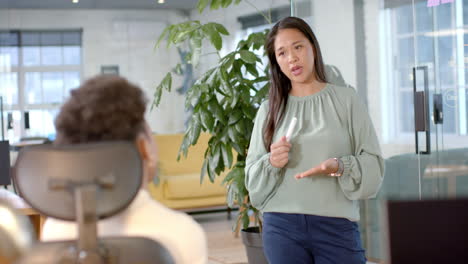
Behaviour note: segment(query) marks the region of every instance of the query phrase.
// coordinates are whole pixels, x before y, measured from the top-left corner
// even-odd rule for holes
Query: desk
[[[29,146],[41,145],[44,144],[45,140],[43,139],[36,139],[38,140],[33,140],[21,141],[16,143],[10,144],[10,151],[19,151],[21,148]]]
[[[19,209],[15,209],[20,213],[29,217],[36,233],[36,236],[39,241],[41,237],[42,228],[45,221],[46,217],[38,213],[38,212],[31,208],[17,208]]]
[[[468,176],[468,165],[441,165],[431,165],[426,168],[424,172],[424,178],[434,178],[443,177],[447,178],[447,192],[449,197],[456,197],[456,178],[459,176]]]

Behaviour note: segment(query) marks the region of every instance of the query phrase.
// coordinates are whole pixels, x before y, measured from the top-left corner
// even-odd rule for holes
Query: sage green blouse
[[[250,195],[251,202],[255,207],[263,212],[295,213],[347,218],[353,221],[359,221],[359,207],[358,200],[374,197],[378,191],[383,180],[384,164],[375,130],[365,107],[358,97],[357,93],[351,88],[327,84],[322,90],[314,94],[302,97],[289,96],[284,117],[274,133],[273,142],[277,141],[285,134],[293,117],[298,119],[290,141],[292,145],[289,155],[289,163],[282,169],[273,167],[269,160],[270,153],[264,148],[263,129],[268,111],[268,101],[264,102],[259,109],[256,118],[246,162],[245,175],[245,183]],[[296,180],[294,176],[319,164],[330,158],[341,158],[344,164],[344,171],[341,177],[333,177],[326,175],[318,175]]]

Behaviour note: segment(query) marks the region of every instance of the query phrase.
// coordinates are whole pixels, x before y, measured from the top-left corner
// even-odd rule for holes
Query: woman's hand
[[[289,150],[290,152],[291,145],[287,140],[285,136],[282,136],[280,140],[272,144],[270,148],[270,161],[271,165],[277,168],[282,168],[288,163],[289,159]]]
[[[301,178],[324,174],[328,174],[335,173],[338,171],[339,167],[338,161],[332,158],[326,160],[320,164],[304,172],[295,175],[296,180],[297,179],[301,179]]]

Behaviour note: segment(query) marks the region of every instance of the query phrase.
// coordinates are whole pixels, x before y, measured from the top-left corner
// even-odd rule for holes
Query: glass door
[[[291,0],[291,14],[303,18],[309,23],[316,34],[321,47],[325,63],[333,68],[331,81],[344,80],[346,84],[354,87],[367,107],[377,132],[385,160],[386,170],[383,185],[376,198],[361,201],[361,218],[360,225],[362,237],[368,258],[377,261],[384,258],[385,242],[382,207],[386,199],[444,199],[468,195],[468,94],[467,89],[468,75],[466,70],[468,59],[465,55],[468,51],[468,0],[356,0],[352,1],[330,0]]]
[[[418,56],[416,58],[416,66],[427,70],[427,84],[429,91],[427,98],[430,129],[431,152],[428,157],[424,159],[424,167],[421,171],[422,181],[421,185],[423,198],[454,198],[468,195],[468,147],[467,124],[467,78],[466,64],[468,60],[465,56],[468,46],[468,2],[460,0],[442,1],[431,0],[413,4],[416,24],[422,29],[418,38],[416,48]],[[416,86],[425,85],[423,75],[416,76]]]

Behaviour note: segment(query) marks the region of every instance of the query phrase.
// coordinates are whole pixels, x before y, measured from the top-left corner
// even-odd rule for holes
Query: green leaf
[[[215,177],[215,173],[214,172],[211,168],[209,162],[207,162],[207,171],[209,178],[210,181],[213,182],[214,182]]]
[[[172,81],[172,76],[170,72],[169,73],[168,72],[162,82],[163,87],[169,92],[171,91]]]
[[[225,8],[229,6],[232,2],[232,0],[223,0],[222,3],[222,7]]]
[[[180,147],[178,152],[177,161],[179,161],[181,157],[181,153],[182,155],[183,153],[184,157],[187,157],[188,149],[190,145],[190,142],[188,134],[186,133],[183,138],[183,140]]]
[[[267,76],[261,76],[252,81],[255,83],[259,83],[269,81],[269,77]]]
[[[245,67],[248,72],[255,77],[258,77],[259,75],[259,74],[255,66],[255,64],[246,64]]]
[[[194,31],[191,36],[190,40],[190,44],[192,49],[201,49],[202,45],[202,37],[199,31]]]
[[[222,4],[222,0],[212,0],[210,8],[211,10],[215,10],[219,9],[219,8],[221,5]]]
[[[239,50],[245,49],[244,48],[246,44],[247,46],[247,42],[244,40],[243,40],[239,41],[239,42],[236,49]]]
[[[185,108],[188,109],[191,107],[195,107],[195,106],[199,101],[201,97],[200,92],[200,85],[193,85],[187,90],[186,95],[185,104]]]
[[[238,160],[235,164],[234,166],[238,168],[244,168],[245,166],[245,156],[242,160],[239,156],[238,154]]]
[[[225,116],[223,112],[223,110],[219,104],[216,98],[212,98],[209,103],[209,108],[208,108],[213,114],[216,118],[216,119],[222,123],[225,123]]]
[[[172,72],[178,75],[182,75],[183,73],[182,68],[180,63],[179,62],[176,66],[176,67],[173,68]]]
[[[237,131],[235,127],[236,126],[228,126],[228,135],[232,143],[233,142],[237,142],[238,137],[237,135]],[[237,152],[237,149],[236,150]]]
[[[240,96],[238,96],[238,95],[235,91],[237,90],[234,90],[235,94],[234,92],[233,97],[230,107],[233,108],[235,108],[236,107],[238,102],[239,102]]]
[[[205,9],[208,4],[210,0],[199,0],[197,6],[197,10],[198,8],[199,13],[202,13],[204,9]]]
[[[219,76],[223,85],[223,88],[225,88],[225,93],[230,94],[232,94],[232,87],[230,83],[229,77],[225,67],[222,64],[219,68]]]
[[[256,113],[256,109],[251,106],[244,106],[246,107],[242,108],[242,111],[246,117],[247,116],[250,120],[253,120],[255,117]]]
[[[229,168],[231,168],[233,160],[232,149],[232,148],[230,144],[226,144],[221,146],[222,155],[223,155],[224,164]]]
[[[248,214],[248,210],[247,210],[243,211],[242,221],[243,223],[243,229],[247,229],[249,226],[250,220]]]
[[[171,26],[167,26],[163,31],[159,37],[156,43],[155,48],[155,49],[158,48],[161,42],[169,31],[173,28],[173,25],[169,25]]]
[[[230,208],[233,208],[235,204],[235,199],[237,192],[237,187],[235,183],[231,183],[233,184],[229,184],[228,188],[227,197],[227,203]]]
[[[252,52],[247,50],[242,50],[239,52],[242,60],[247,63],[254,64],[256,63],[257,56]]]
[[[174,44],[178,44],[185,41],[190,36],[191,30],[187,30],[181,31],[179,30],[174,36],[173,42]]]
[[[229,70],[232,65],[233,65],[234,59],[235,54],[231,53],[231,54],[225,56],[226,60],[224,61],[224,65],[223,65],[227,71],[228,70]]]
[[[190,143],[191,145],[195,145],[197,142],[201,132],[201,125],[198,119],[198,118],[193,117],[193,121],[192,128],[190,131],[189,135],[190,139]]]
[[[194,49],[191,57],[190,63],[195,67],[197,67],[199,63],[201,54],[201,49]]]
[[[236,110],[230,114],[228,122],[228,125],[232,125],[239,121],[240,120],[242,116],[242,112],[240,110],[236,109]]]
[[[252,103],[256,104],[260,104],[266,97],[268,93],[269,89],[269,82],[268,82],[259,90],[258,91],[254,97]]]
[[[237,153],[244,155],[245,154],[243,148],[234,141],[232,143],[233,148],[235,149]]]
[[[151,108],[152,110],[154,106],[159,106],[160,101],[162,93],[163,88],[164,89],[170,92],[172,83],[172,76],[170,72],[168,72],[159,85],[156,87],[155,92],[153,96],[153,103]]]
[[[205,34],[210,40],[211,44],[219,51],[222,47],[222,39],[219,33],[215,28],[213,24],[214,23],[208,23],[202,27],[202,29]]]
[[[203,182],[204,176],[206,174],[207,168],[207,161],[208,160],[204,159],[200,174],[200,186]]]
[[[226,176],[224,180],[222,181],[225,183],[229,183],[230,185],[230,182],[234,180],[236,178],[240,176],[240,171],[238,170],[242,170],[242,169],[235,167],[226,175]]]
[[[156,88],[153,97],[153,103],[151,107],[151,109],[152,111],[154,107],[158,107],[159,105],[162,93],[162,84],[159,84]]]
[[[250,40],[253,45],[254,46],[252,46],[254,50],[257,50],[264,46],[266,39],[266,34],[263,32],[258,32],[260,33],[255,33],[251,34],[251,37],[249,37]]]
[[[180,29],[176,26],[178,25],[174,25],[170,26],[172,27],[170,31],[169,31],[167,44],[167,48],[170,47],[171,44],[175,44],[175,42],[174,41],[177,34],[179,30]]]
[[[199,32],[197,31],[195,31],[192,35],[190,39],[190,43],[192,51],[191,61],[190,59],[190,61],[192,65],[196,67],[198,65],[200,56],[201,54],[202,38]]]
[[[243,121],[243,120],[240,121],[235,124],[235,127],[238,133],[242,135],[244,135],[246,131],[244,122]]]
[[[213,23],[214,26],[218,33],[219,32],[221,34],[225,35],[229,35],[229,33],[225,27],[221,24],[217,23]]]
[[[240,3],[242,0],[235,0],[235,3],[236,5]]]
[[[202,109],[201,112],[201,120],[204,127],[210,132],[213,130],[214,123],[214,119],[211,112],[209,112],[205,109]]]
[[[219,167],[220,160],[221,154],[220,144],[218,142],[212,150],[212,155],[210,161],[210,167],[215,169]]]

